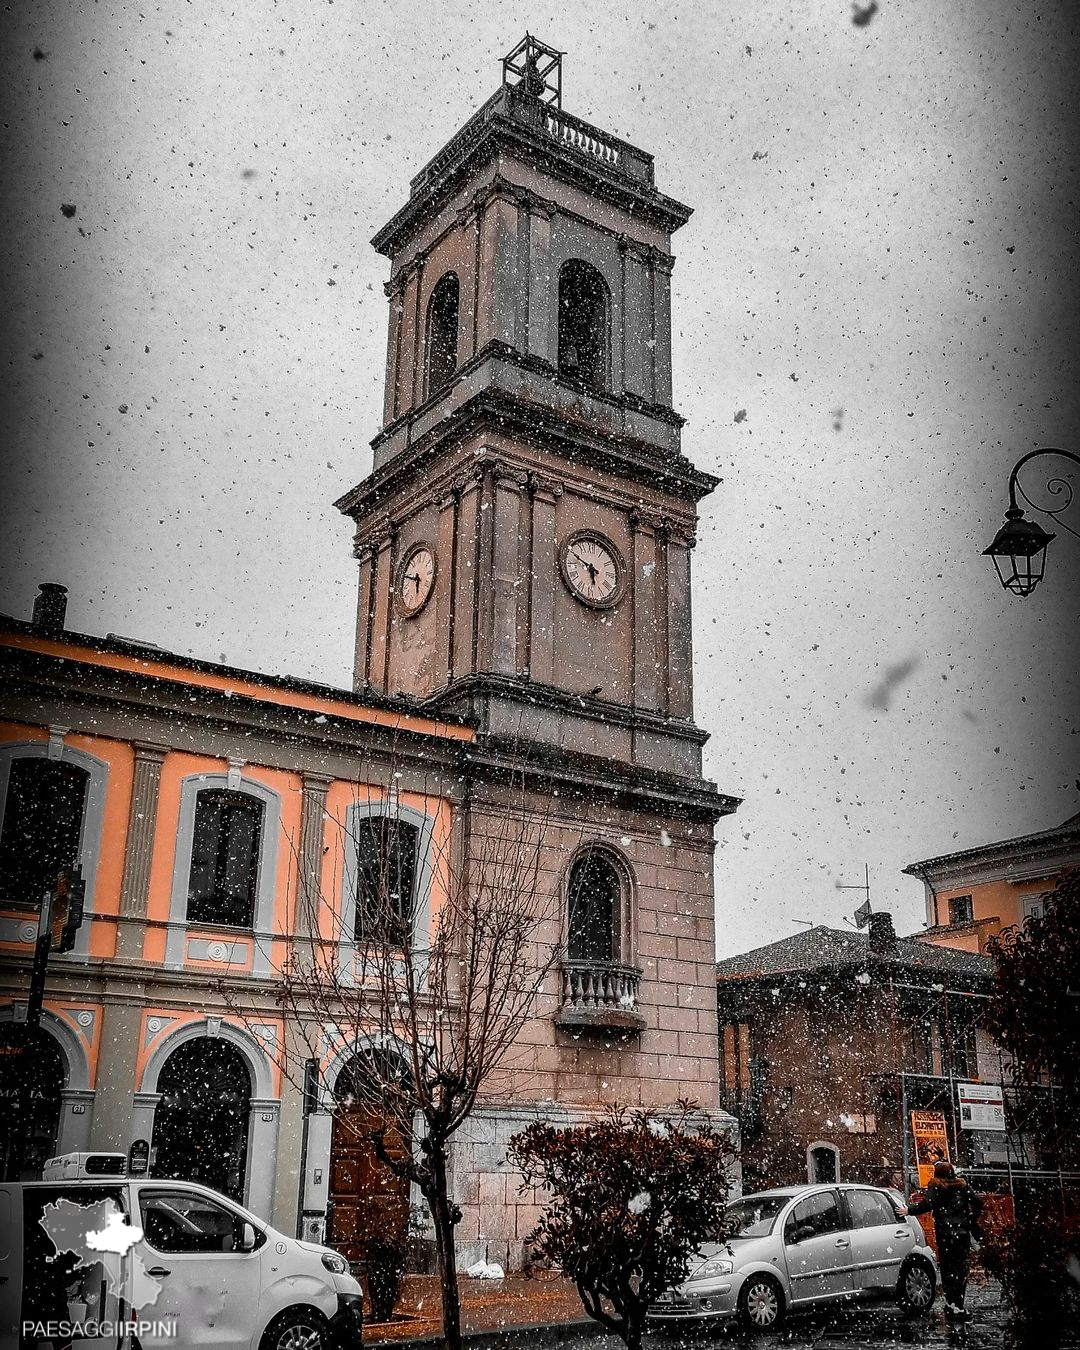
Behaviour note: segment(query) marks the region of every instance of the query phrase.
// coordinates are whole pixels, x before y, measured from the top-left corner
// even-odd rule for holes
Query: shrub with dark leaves
[[[992,941],[989,949],[994,962],[994,983],[986,1027],[1012,1057],[1016,1074],[1030,1082],[1045,1072],[1074,1103],[1078,1098],[1078,1069],[1080,1057],[1080,871],[1072,871],[1045,900],[1044,915],[1027,919],[1022,928],[1008,928]]]
[[[510,1141],[509,1155],[524,1177],[522,1189],[537,1187],[547,1191],[550,1200],[529,1242],[538,1261],[559,1270],[576,1284],[587,1315],[619,1335],[631,1350],[639,1348],[649,1306],[665,1291],[680,1284],[687,1276],[692,1255],[705,1242],[722,1237],[734,1152],[730,1137],[694,1115],[693,1105],[682,1101],[674,1112],[614,1111],[597,1122],[562,1129],[536,1122]]]
[[[988,1233],[980,1248],[980,1261],[988,1273],[1002,1282],[1012,1344],[1025,1347],[1036,1343],[1045,1350],[1052,1350],[1080,1320],[1080,1271],[1075,1254],[1080,1246],[1080,1222],[1063,1220],[1057,1200],[1052,1196],[1022,1207],[1014,1223]]]

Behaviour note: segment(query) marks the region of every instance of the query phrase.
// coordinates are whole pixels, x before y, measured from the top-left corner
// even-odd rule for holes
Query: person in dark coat
[[[928,1213],[933,1217],[947,1313],[962,1317],[966,1315],[965,1308],[966,1288],[972,1239],[978,1232],[978,1221],[983,1209],[983,1201],[962,1178],[958,1177],[952,1164],[943,1160],[935,1165],[934,1174],[920,1202],[910,1205],[908,1212],[913,1215]]]

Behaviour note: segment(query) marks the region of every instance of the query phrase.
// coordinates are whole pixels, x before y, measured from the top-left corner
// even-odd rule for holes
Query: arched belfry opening
[[[558,292],[558,366],[560,373],[580,382],[590,389],[600,392],[607,388],[609,357],[609,291],[603,276],[595,267],[580,259],[570,259],[560,270]]]
[[[433,289],[428,308],[427,339],[427,394],[430,398],[451,379],[458,366],[458,335],[460,284],[456,273],[448,272],[441,278]]]

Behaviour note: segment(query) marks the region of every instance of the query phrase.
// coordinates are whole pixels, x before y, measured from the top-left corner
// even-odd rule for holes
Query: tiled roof
[[[985,844],[914,862],[901,870],[906,874],[920,876],[926,871],[944,865],[967,861],[976,862],[984,858],[989,861],[993,858],[1045,848],[1051,849],[1056,846],[1080,841],[1080,812],[1067,819],[1059,825],[1050,829]]]
[[[991,969],[990,957],[954,948],[935,945],[914,937],[898,938],[893,952],[887,958],[871,953],[866,934],[817,926],[770,944],[725,959],[717,963],[718,978],[722,980],[851,966],[863,966],[874,960],[887,960],[909,970],[979,979],[988,979]]]

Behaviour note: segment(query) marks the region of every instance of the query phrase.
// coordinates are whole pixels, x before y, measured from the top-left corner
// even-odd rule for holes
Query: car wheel
[[[914,1312],[927,1312],[933,1304],[936,1293],[936,1284],[934,1271],[926,1261],[917,1259],[909,1262],[903,1269],[897,1291],[898,1300],[902,1306]]]
[[[325,1320],[315,1309],[295,1308],[287,1311],[275,1319],[268,1328],[260,1344],[260,1350],[328,1350],[329,1342]]]
[[[744,1283],[739,1298],[739,1312],[743,1324],[753,1330],[768,1330],[779,1326],[783,1316],[783,1293],[777,1281],[766,1275],[751,1275]]]

